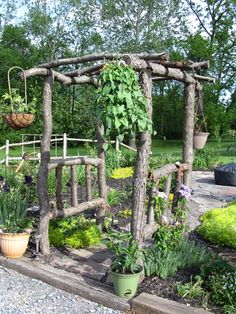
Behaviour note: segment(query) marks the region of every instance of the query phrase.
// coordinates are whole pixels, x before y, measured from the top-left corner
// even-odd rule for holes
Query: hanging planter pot
[[[194,132],[193,139],[193,148],[198,149],[203,149],[207,141],[207,139],[210,133],[204,132]]]
[[[7,124],[12,128],[17,130],[28,127],[33,122],[35,117],[34,113],[35,109],[33,108],[36,102],[35,98],[29,105],[27,99],[27,92],[26,77],[25,73],[23,69],[19,67],[11,67],[8,72],[8,83],[9,93],[3,94],[3,98],[6,107],[10,108],[9,112],[2,114],[3,120]],[[11,88],[10,81],[10,72],[14,69],[19,69],[22,71],[24,80],[24,91],[25,95],[24,98],[20,96],[17,90]]]
[[[12,128],[18,130],[24,128],[25,128],[30,125],[31,125],[34,120],[35,117],[34,114],[30,113],[13,113],[11,114],[3,114],[3,118],[4,122],[10,126]]]

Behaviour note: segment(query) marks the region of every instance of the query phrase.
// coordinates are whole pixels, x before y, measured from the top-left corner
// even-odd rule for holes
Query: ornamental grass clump
[[[215,244],[223,245],[227,245],[231,247],[236,248],[236,204],[234,203],[225,208],[215,208],[205,213],[201,218],[201,225],[198,227],[197,232],[206,239]]]

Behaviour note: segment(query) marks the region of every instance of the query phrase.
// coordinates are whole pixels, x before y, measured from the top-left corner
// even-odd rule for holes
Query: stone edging
[[[105,306],[125,312],[130,312],[137,314],[190,314],[207,314],[212,313],[200,309],[188,306],[166,299],[145,293],[141,294],[132,300],[126,300],[114,295],[111,288],[104,284],[97,282],[92,279],[73,274],[60,269],[34,261],[30,261],[26,258],[16,259],[8,259],[0,255],[0,265],[4,267],[12,269],[19,272],[24,275],[40,280],[48,284],[65,291],[82,297],[91,301],[102,304]]]

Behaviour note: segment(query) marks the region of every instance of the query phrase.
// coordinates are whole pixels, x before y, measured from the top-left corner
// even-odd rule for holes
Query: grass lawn
[[[205,147],[206,150],[214,150],[216,154],[219,154],[220,163],[224,164],[227,163],[232,162],[236,162],[236,140],[235,140],[231,138],[229,139],[223,139],[220,141],[216,139],[208,139],[207,143]],[[152,150],[154,156],[157,156],[161,154],[166,153],[175,155],[177,159],[181,159],[182,151],[182,140],[159,140],[154,139],[153,141]]]
[[[220,141],[216,139],[208,139],[207,143],[205,147],[210,150],[214,150],[216,154],[219,154],[220,162],[223,164],[231,162],[236,162],[236,140],[232,139],[223,139]],[[176,160],[181,160],[182,150],[182,140],[168,140],[154,139],[152,143],[152,148],[153,156],[156,156],[166,154],[170,154],[176,156]],[[68,148],[68,155],[73,156],[86,155],[86,150],[83,144],[76,147],[72,147]],[[21,148],[17,147],[11,147],[10,150],[10,157],[21,156]],[[24,152],[32,153],[34,151],[32,146],[27,145],[24,149]],[[57,147],[57,155],[60,156],[62,155],[62,147]],[[0,159],[3,160],[5,154],[4,150],[0,150]],[[56,156],[56,152],[53,146],[51,152],[52,156]],[[36,152],[39,152],[39,147],[36,147]]]

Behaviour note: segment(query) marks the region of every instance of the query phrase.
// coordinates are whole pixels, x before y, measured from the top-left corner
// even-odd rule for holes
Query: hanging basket
[[[15,100],[11,99],[11,113],[4,114],[2,115],[4,122],[10,126],[12,128],[16,130],[21,130],[19,129],[25,128],[32,124],[33,120],[34,122],[35,115],[31,113],[23,112],[14,112],[14,101]],[[24,80],[25,103],[27,108],[28,108],[27,97],[27,93],[26,76],[24,70],[21,68],[16,66],[11,68],[10,68],[8,72],[8,83],[9,93],[10,97],[11,95],[10,74],[11,70],[16,69],[16,68],[21,70],[23,74]]]
[[[30,125],[31,125],[34,120],[35,117],[34,114],[28,113],[13,113],[11,114],[4,114],[3,117],[4,122],[10,126],[12,128],[18,130],[24,128],[25,128]]]
[[[193,136],[193,148],[198,149],[203,149],[206,143],[208,137],[210,133],[204,132],[195,132]]]

